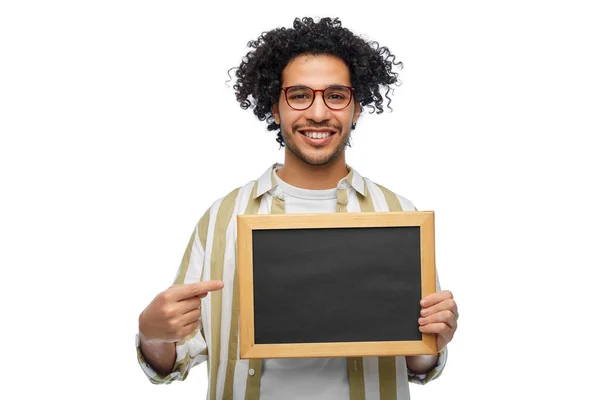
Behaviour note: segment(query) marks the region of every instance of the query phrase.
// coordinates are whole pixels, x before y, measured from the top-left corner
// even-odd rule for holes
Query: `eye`
[[[288,97],[293,100],[309,99],[309,95],[305,93],[291,93]]]
[[[330,87],[326,90],[325,94],[327,101],[331,102],[337,105],[346,102],[351,96],[350,90],[345,87]]]
[[[328,95],[328,98],[334,100],[341,100],[346,99],[346,96],[344,94],[340,93],[332,93]]]

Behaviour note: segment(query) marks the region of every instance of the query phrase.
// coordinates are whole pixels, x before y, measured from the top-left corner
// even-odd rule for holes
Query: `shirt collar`
[[[274,177],[275,170],[283,166],[281,163],[275,163],[264,172],[257,182],[256,192],[253,197],[255,199],[278,187],[277,183]],[[349,172],[347,176],[340,180],[337,187],[339,189],[347,189],[352,187],[363,196],[365,196],[365,182],[363,177],[353,168],[347,165]]]

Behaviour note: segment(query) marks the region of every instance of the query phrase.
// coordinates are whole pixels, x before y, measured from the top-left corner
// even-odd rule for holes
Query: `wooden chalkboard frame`
[[[237,247],[240,312],[240,358],[245,359],[319,357],[388,356],[408,355],[437,354],[437,348],[435,334],[422,334],[422,340],[411,341],[320,343],[256,344],[254,338],[253,250],[252,237],[253,230],[278,229],[356,228],[373,227],[420,227],[420,241],[422,298],[436,291],[434,224],[434,211],[408,211],[406,212],[382,212],[315,214],[289,214],[237,215]]]

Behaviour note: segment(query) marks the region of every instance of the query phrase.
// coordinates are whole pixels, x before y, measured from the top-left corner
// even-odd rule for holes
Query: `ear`
[[[355,102],[354,106],[355,108],[353,116],[353,123],[357,123],[358,121],[358,119],[362,110],[360,105],[359,102]]]
[[[272,110],[271,108],[272,114],[276,124],[280,125],[280,119],[278,103],[276,103],[272,105]]]

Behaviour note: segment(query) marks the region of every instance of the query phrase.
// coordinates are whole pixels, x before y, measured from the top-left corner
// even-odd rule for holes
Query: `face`
[[[284,92],[282,90],[278,103],[274,104],[272,109],[275,122],[280,125],[285,145],[290,152],[305,163],[312,165],[323,165],[333,162],[345,149],[349,140],[352,123],[357,121],[360,113],[360,108],[353,99],[348,106],[341,110],[332,110],[325,105],[321,91],[316,93],[313,104],[306,110],[299,111],[290,107],[286,101]],[[305,86],[316,90],[338,85],[351,86],[350,71],[344,62],[339,58],[328,55],[301,55],[290,62],[282,72],[282,87],[297,86]]]

